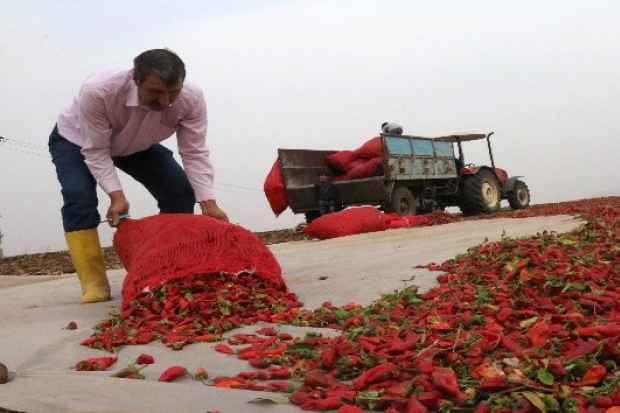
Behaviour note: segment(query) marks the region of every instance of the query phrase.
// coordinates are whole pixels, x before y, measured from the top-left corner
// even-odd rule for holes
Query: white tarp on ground
[[[170,383],[161,383],[156,380],[166,367],[182,365],[191,373],[203,366],[212,376],[231,375],[252,369],[247,362],[213,351],[214,344],[199,343],[188,346],[180,351],[172,351],[159,342],[138,346],[124,346],[118,354],[118,361],[107,372],[78,372],[73,368],[78,361],[91,357],[107,356],[112,354],[80,345],[81,341],[90,336],[96,323],[107,318],[109,307],[118,308],[124,270],[109,271],[114,301],[85,305],[75,304],[81,292],[75,275],[52,277],[26,277],[0,276],[0,361],[8,366],[11,380],[0,386],[0,408],[32,413],[71,412],[146,412],[150,413],[165,412],[204,413],[210,410],[232,413],[269,411],[279,413],[300,412],[298,406],[248,402],[263,397],[274,397],[273,393],[214,388],[188,378]],[[566,215],[517,219],[484,219],[430,227],[399,229],[322,241],[305,241],[269,246],[280,264],[289,290],[297,294],[307,309],[317,308],[325,300],[339,306],[352,301],[366,306],[385,293],[390,293],[412,284],[417,284],[422,292],[436,286],[436,274],[415,267],[433,262],[440,263],[488,240],[497,242],[502,236],[517,237],[532,235],[545,231],[568,232],[582,223]],[[141,352],[154,356],[156,362],[143,370],[146,380],[117,379],[109,375],[134,362]],[[282,326],[279,330],[303,337],[309,328]],[[258,325],[230,331],[228,335],[243,332],[256,332]],[[78,324],[77,330],[64,329],[71,320]],[[324,334],[337,334],[332,330],[325,330]]]

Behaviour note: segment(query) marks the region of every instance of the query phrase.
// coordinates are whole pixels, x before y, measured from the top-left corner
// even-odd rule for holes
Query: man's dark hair
[[[149,75],[157,75],[168,86],[174,86],[180,81],[184,80],[186,75],[185,66],[180,57],[173,52],[167,49],[152,49],[144,52],[134,58],[133,78],[139,83],[143,82]]]

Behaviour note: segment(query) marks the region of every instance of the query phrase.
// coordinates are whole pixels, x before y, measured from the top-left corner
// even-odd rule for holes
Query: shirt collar
[[[131,77],[129,87],[126,104],[126,106],[135,107],[140,106],[138,94],[138,90],[137,86]]]

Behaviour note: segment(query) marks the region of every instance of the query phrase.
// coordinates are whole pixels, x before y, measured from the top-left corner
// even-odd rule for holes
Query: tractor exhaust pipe
[[[493,155],[491,147],[490,138],[494,133],[495,132],[490,132],[486,137],[489,154],[492,169],[495,170],[495,167]]]

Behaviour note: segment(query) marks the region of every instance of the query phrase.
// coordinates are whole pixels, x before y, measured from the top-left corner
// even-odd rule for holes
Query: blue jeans
[[[319,210],[321,215],[326,215],[326,214],[335,212],[336,209],[335,202],[331,200],[319,200],[318,202]]]
[[[57,178],[60,184],[63,203],[61,210],[64,232],[95,228],[99,225],[101,219],[98,209],[97,184],[86,164],[80,147],[68,141],[58,133],[55,126],[49,138],[49,150],[56,169]],[[174,160],[172,151],[157,143],[145,151],[126,156],[112,158],[115,166],[142,184],[156,200],[161,213],[193,213],[196,200],[194,192],[182,167]]]

